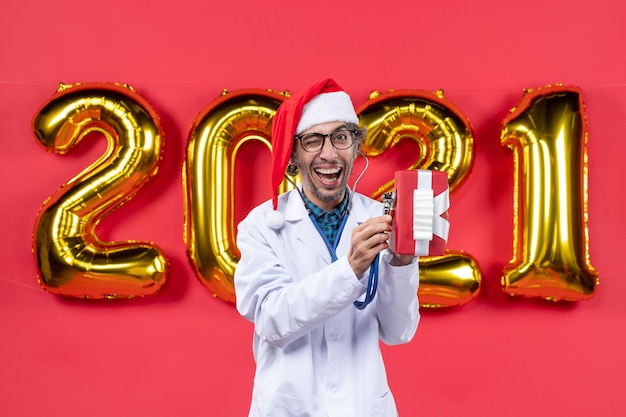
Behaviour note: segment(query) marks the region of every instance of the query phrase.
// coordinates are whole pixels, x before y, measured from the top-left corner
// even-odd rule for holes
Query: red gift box
[[[398,254],[424,256],[439,256],[444,254],[449,232],[448,212],[449,204],[449,195],[448,176],[445,172],[430,170],[408,170],[395,172],[395,199],[392,211],[393,218],[391,235],[389,240],[391,250]]]

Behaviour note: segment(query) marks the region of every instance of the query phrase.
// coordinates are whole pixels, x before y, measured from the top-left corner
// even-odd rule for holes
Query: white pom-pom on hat
[[[266,217],[266,225],[272,229],[276,230],[281,229],[285,222],[285,216],[280,212],[276,210],[273,210],[269,212],[268,213]]]

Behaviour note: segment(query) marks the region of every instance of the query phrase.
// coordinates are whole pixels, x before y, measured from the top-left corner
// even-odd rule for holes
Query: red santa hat
[[[294,136],[316,125],[331,122],[359,123],[353,104],[348,94],[332,79],[329,78],[315,84],[309,88],[291,96],[280,105],[272,121],[272,159],[271,182],[273,209],[267,216],[267,226],[278,230],[284,223],[284,216],[277,211],[278,201],[278,188],[283,180],[286,168],[290,159],[294,140]]]

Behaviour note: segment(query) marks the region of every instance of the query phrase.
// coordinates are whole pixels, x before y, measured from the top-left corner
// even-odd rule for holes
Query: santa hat
[[[267,225],[274,229],[280,229],[284,223],[284,216],[277,211],[278,199],[278,189],[284,177],[284,173],[292,153],[292,148],[295,136],[315,125],[331,122],[337,122],[358,123],[358,119],[352,102],[349,96],[334,80],[329,78],[315,84],[309,88],[294,95],[284,101],[279,107],[272,121],[272,158],[271,183],[273,210],[267,215]]]

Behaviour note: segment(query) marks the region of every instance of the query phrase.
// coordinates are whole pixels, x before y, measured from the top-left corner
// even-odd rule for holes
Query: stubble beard
[[[348,164],[351,166],[344,166],[343,168],[341,184],[339,188],[335,192],[329,193],[324,193],[322,189],[314,182],[309,171],[304,169],[300,160],[294,154],[293,161],[297,167],[302,181],[306,189],[309,191],[318,199],[325,202],[341,201],[347,189],[347,182],[351,175],[353,167],[353,164]]]

